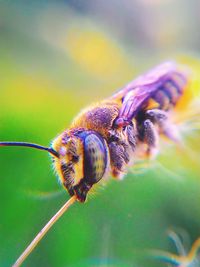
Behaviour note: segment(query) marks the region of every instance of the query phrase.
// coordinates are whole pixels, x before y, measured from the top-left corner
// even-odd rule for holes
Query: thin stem
[[[64,213],[77,199],[76,196],[74,196],[70,198],[60,209],[49,221],[42,229],[33,240],[20,256],[17,260],[13,265],[12,267],[19,267],[33,250],[48,231],[54,224]]]

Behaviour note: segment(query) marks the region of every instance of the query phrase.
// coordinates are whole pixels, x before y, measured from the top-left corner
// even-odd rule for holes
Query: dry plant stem
[[[64,213],[76,200],[77,199],[76,196],[74,196],[70,198],[60,209],[50,220],[37,235],[25,250],[13,265],[12,267],[16,267],[20,266],[37,245],[40,241],[45,235],[48,231],[54,224]]]

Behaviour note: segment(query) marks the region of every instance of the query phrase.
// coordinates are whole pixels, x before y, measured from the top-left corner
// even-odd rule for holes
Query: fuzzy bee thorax
[[[87,130],[92,130],[96,131],[100,134],[105,138],[108,138],[109,132],[112,128],[114,120],[115,120],[118,115],[119,111],[119,106],[117,103],[113,102],[102,102],[94,105],[82,111],[74,120],[71,126],[71,129],[83,128]]]

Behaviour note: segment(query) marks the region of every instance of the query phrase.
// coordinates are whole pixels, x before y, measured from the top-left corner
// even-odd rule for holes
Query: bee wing
[[[112,98],[113,99],[121,101],[122,105],[116,123],[119,124],[123,123],[130,122],[131,120],[137,112],[139,107],[149,98],[152,93],[165,84],[166,81],[170,80],[176,83],[178,79],[178,86],[183,86],[186,80],[185,75],[177,70],[177,65],[173,62],[166,62],[162,64],[131,82],[125,87],[116,93]]]

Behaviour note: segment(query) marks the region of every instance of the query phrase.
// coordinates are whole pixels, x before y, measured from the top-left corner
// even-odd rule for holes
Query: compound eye
[[[91,133],[85,137],[84,144],[84,178],[91,184],[97,183],[103,176],[105,172],[107,164],[107,151],[105,143],[103,139],[95,133]]]

